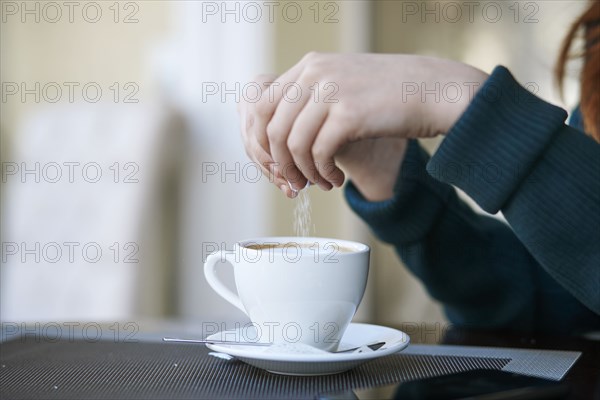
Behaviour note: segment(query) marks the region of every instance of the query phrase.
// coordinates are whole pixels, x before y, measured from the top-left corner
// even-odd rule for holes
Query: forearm
[[[395,246],[398,253],[409,269],[420,278],[431,295],[443,304],[450,321],[455,324],[483,328],[500,328],[510,330],[541,331],[556,334],[571,334],[600,328],[600,318],[586,308],[544,270],[508,226],[498,220],[477,214],[457,197],[453,188],[432,178],[425,170],[429,157],[415,140],[409,144],[398,182],[394,187],[394,196],[389,200],[378,202],[368,202],[351,183],[346,188],[346,195],[351,208],[365,220],[380,239]]]
[[[444,304],[452,321],[456,323],[512,329],[539,329],[562,334],[600,328],[600,145],[582,133],[564,125],[565,112],[537,98],[518,85],[506,70],[498,69],[453,128],[431,160],[415,141],[409,144],[391,199],[369,203],[351,183],[345,190],[349,204],[371,227],[379,238],[394,245],[407,265],[423,282],[432,295]],[[493,213],[502,210],[511,228],[496,220],[476,214],[458,199],[451,184],[460,187],[484,209]],[[508,96],[494,102],[480,96],[492,85]]]
[[[484,328],[499,327],[520,330],[532,330],[534,322],[533,313],[536,302],[534,298],[536,289],[530,265],[532,259],[507,226],[498,221],[475,214],[470,208],[459,200],[453,188],[432,178],[424,169],[430,157],[414,140],[409,145],[392,198],[382,202],[367,202],[352,184],[346,188],[347,198],[351,206],[370,226],[380,239],[395,246],[398,253],[411,272],[421,279],[430,294],[437,300],[442,302],[451,321],[456,324]],[[521,265],[518,271],[510,270],[514,264]],[[511,248],[510,252],[503,254],[503,248]]]
[[[502,210],[516,235],[548,273],[588,308],[600,315],[600,188],[600,145],[584,134],[565,125],[566,112],[537,98],[518,85],[506,70],[497,70],[491,80],[504,96],[496,99],[478,96],[448,135],[427,166],[429,172],[440,181],[458,186],[487,211],[493,213]]]

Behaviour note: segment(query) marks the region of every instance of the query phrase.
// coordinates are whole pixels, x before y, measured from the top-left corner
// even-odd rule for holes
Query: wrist
[[[467,109],[472,100],[488,78],[488,74],[476,68],[463,64],[464,70],[459,74],[460,78],[451,83],[460,89],[459,96],[455,102],[454,98],[448,99],[443,98],[441,105],[437,111],[440,121],[439,133],[445,136],[456,123]]]

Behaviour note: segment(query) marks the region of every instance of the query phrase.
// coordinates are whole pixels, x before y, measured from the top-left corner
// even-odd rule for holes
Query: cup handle
[[[236,294],[223,284],[216,274],[216,269],[219,262],[224,260],[227,261],[227,254],[232,254],[235,252],[222,250],[208,256],[204,265],[204,274],[207,281],[212,288],[214,290],[223,298],[246,314],[247,313],[238,295]]]

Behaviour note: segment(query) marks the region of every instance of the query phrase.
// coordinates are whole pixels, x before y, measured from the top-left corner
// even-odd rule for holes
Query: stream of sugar
[[[310,235],[312,226],[311,223],[311,209],[310,198],[308,192],[308,186],[307,188],[300,190],[295,200],[296,202],[294,210],[294,219],[293,224],[295,235],[299,237],[306,237]]]

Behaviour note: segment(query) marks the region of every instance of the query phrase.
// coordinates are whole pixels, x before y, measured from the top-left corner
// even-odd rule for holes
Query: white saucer
[[[207,344],[207,347],[214,351],[230,355],[248,364],[268,371],[273,373],[289,375],[325,375],[339,373],[349,370],[365,362],[398,352],[407,347],[409,343],[409,336],[396,329],[376,325],[357,323],[351,323],[344,334],[338,350],[353,348],[378,342],[385,342],[384,346],[375,351],[356,353],[320,353],[316,354],[280,353],[266,351],[267,347],[237,345]],[[232,336],[244,337],[236,330],[217,332],[206,339],[221,340]]]

